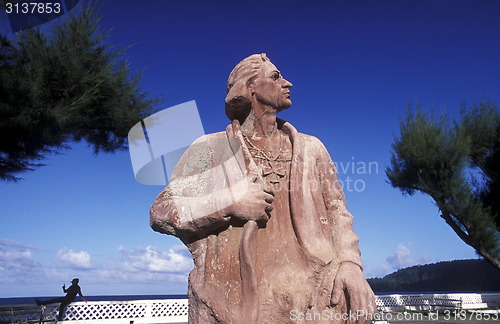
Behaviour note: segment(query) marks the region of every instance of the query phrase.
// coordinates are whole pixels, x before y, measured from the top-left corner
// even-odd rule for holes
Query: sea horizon
[[[85,296],[88,301],[117,301],[140,300],[167,299],[187,299],[187,294],[169,294],[167,295],[107,295]],[[0,306],[11,305],[35,304],[35,299],[47,300],[53,298],[62,297],[60,296],[34,296],[32,297],[4,297],[0,298]],[[78,295],[74,302],[83,301]]]

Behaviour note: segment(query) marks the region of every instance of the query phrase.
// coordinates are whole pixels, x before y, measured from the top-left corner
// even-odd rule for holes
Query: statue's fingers
[[[371,323],[371,319],[373,318],[374,311],[373,296],[370,286],[366,284],[363,290],[359,292],[360,299],[359,312],[360,316],[357,321],[361,324],[367,324]]]
[[[349,323],[364,323],[363,318],[359,315],[363,315],[360,311],[364,310],[361,299],[360,298],[360,294],[361,292],[356,288],[360,288],[355,286],[356,287],[351,287],[348,289],[349,303],[350,309],[347,311],[354,313],[355,320],[353,322],[351,316],[349,316]]]
[[[377,311],[377,309],[375,297],[371,288],[367,281],[365,283],[366,290],[365,294],[367,309],[368,313],[371,314],[371,318]]]
[[[264,194],[263,192],[264,198],[264,200],[268,203],[270,204],[274,202],[274,196],[271,194],[267,192],[265,192]]]
[[[358,314],[361,315],[357,319],[359,324],[367,324],[371,323],[371,318],[374,317],[370,314],[373,314],[371,303],[369,299],[371,299],[370,298],[366,296],[366,292],[362,297],[362,301],[360,304],[360,308]]]
[[[275,195],[273,190],[270,188],[264,188],[263,191],[273,196]]]
[[[334,281],[330,303],[331,305],[335,306],[339,304],[342,296],[343,290],[343,285],[342,281],[336,278]]]
[[[269,218],[267,214],[262,215],[259,219],[259,222],[264,223],[264,224],[267,223],[268,219],[269,221]]]

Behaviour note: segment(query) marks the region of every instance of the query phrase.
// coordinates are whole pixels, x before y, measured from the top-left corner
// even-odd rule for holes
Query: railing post
[[[152,309],[153,303],[147,303],[145,309],[145,317],[147,318],[151,318],[152,316]]]

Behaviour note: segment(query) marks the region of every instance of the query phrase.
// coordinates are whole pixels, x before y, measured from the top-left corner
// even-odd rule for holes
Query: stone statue
[[[374,295],[363,275],[357,236],[353,233],[352,215],[347,211],[343,192],[337,181],[337,172],[325,147],[317,138],[300,133],[289,123],[276,117],[279,112],[291,106],[290,91],[292,84],[283,78],[280,72],[264,54],[254,54],[239,62],[228,77],[225,115],[232,121],[223,132],[205,135],[195,141],[186,151],[178,163],[167,186],[159,195],[151,208],[151,226],[155,231],[179,237],[190,251],[194,260],[194,268],[189,277],[189,324],[224,323],[342,323],[346,321],[369,324],[369,315],[375,311]]]

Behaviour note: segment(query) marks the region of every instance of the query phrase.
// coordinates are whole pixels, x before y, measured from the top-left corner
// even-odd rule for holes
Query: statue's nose
[[[293,87],[293,84],[287,80],[286,79],[282,79],[284,80],[284,84],[281,86],[284,88],[289,88]]]

